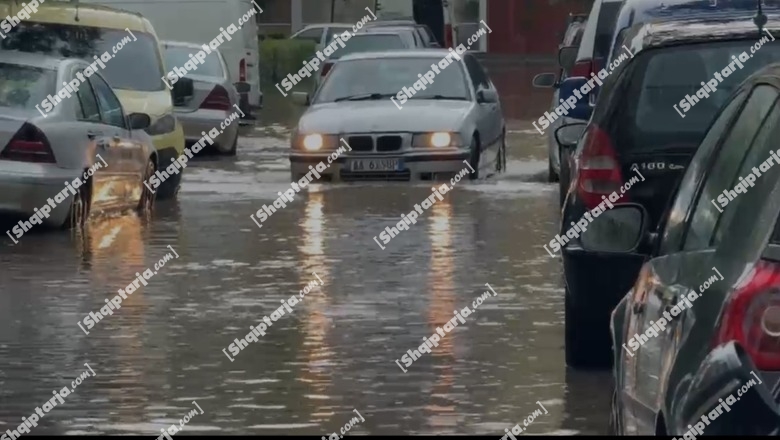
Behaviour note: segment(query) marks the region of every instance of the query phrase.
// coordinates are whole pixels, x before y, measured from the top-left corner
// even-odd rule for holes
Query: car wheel
[[[560,155],[560,174],[558,175],[559,189],[559,203],[561,207],[564,205],[569,188],[570,181],[568,161],[563,155]]]
[[[142,192],[137,209],[140,217],[146,219],[150,219],[156,195],[144,182],[148,182],[150,178],[154,175],[156,169],[153,162],[149,159],[144,175],[142,183]]]
[[[236,156],[237,152],[238,135],[236,135],[236,137],[233,142],[233,143],[228,151],[224,153],[223,154],[227,156]]]
[[[557,173],[555,172],[550,159],[548,159],[548,182],[555,182],[559,181],[559,177]]]
[[[72,199],[70,208],[65,225],[66,229],[82,229],[86,224],[89,217],[90,210],[89,207],[89,188],[87,184],[83,184],[78,190]]]
[[[498,157],[496,163],[496,172],[505,172],[507,168],[506,157],[506,134],[504,133],[502,134],[501,143],[498,153]]]
[[[571,303],[567,288],[565,294],[565,356],[567,365],[576,369],[583,369],[602,368],[609,365],[611,354],[609,337],[605,338],[600,334],[598,326],[594,322],[594,311],[581,305],[578,307]]]
[[[179,173],[175,173],[171,175],[160,185],[158,189],[157,196],[160,199],[171,199],[175,198],[179,191],[180,187],[181,177],[184,171],[182,168]]]
[[[470,156],[469,163],[474,171],[470,175],[470,180],[477,180],[479,177],[480,146],[477,136],[474,136],[471,141],[470,150],[471,155]]]

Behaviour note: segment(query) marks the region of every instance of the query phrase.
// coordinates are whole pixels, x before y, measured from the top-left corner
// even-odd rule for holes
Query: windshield
[[[0,49],[44,53],[56,56],[73,57],[81,58],[91,63],[95,61],[92,56],[107,52],[114,57],[105,63],[105,69],[99,69],[103,76],[113,88],[142,91],[156,91],[164,89],[158,48],[155,40],[151,35],[134,30],[135,42],[127,31],[92,27],[23,21],[7,34],[5,39],[0,39]],[[114,53],[115,48],[121,41],[123,45]]]
[[[333,52],[330,59],[339,59],[347,54],[373,51],[396,50],[406,48],[401,37],[393,34],[380,34],[378,35],[364,34],[354,36],[345,42],[345,47],[336,46],[339,48]]]
[[[8,107],[28,109],[34,109],[35,105],[46,99],[47,95],[55,92],[56,71],[52,70],[14,64],[0,63],[0,107]]]
[[[630,124],[619,124],[624,126],[623,133],[632,137],[633,141],[626,144],[643,149],[666,145],[670,141],[690,143],[698,143],[714,116],[729,96],[749,75],[771,63],[780,61],[780,45],[770,43],[763,46],[745,62],[742,69],[738,68],[726,77],[722,75],[723,69],[733,61],[732,56],[737,56],[744,51],[750,56],[750,48],[756,41],[741,40],[721,43],[688,45],[649,51],[639,59],[629,86],[628,94],[629,110],[624,116],[630,118]],[[687,111],[680,108],[680,101],[686,99],[686,95],[696,98],[696,93],[702,86],[702,80],[706,83],[718,72],[724,80],[716,86],[717,90],[707,98],[701,99]],[[674,105],[684,114],[684,118],[675,110]]]
[[[440,59],[428,58],[394,58],[387,58],[343,61],[336,64],[327,77],[315,99],[316,103],[331,102],[354,96],[369,94],[378,94],[385,98],[397,95],[404,87],[412,88],[414,83],[419,80],[418,74],[424,74],[431,69],[431,65],[439,63]],[[439,97],[468,100],[470,95],[466,84],[466,78],[460,63],[456,62],[441,70],[435,77],[433,83],[426,86],[426,90],[418,90],[411,99],[431,99]]]
[[[200,49],[196,49],[180,46],[165,46],[164,51],[165,63],[168,68],[181,67],[190,60],[190,55],[195,53]],[[196,75],[202,75],[223,78],[224,76],[222,66],[216,52],[208,53],[203,64],[198,64],[196,69],[192,73]]]

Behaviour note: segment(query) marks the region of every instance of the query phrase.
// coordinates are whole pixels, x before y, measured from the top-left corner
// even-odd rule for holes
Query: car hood
[[[121,103],[124,110],[127,114],[134,113],[143,113],[147,114],[151,117],[153,122],[160,117],[173,113],[173,105],[170,92],[167,88],[163,90],[150,92],[118,89],[113,89]]]
[[[441,131],[458,131],[469,111],[475,104],[469,101],[441,100],[409,100],[399,109],[389,98],[377,101],[347,101],[335,103],[317,104],[311,107],[301,118],[298,124],[298,131],[302,133],[324,133],[331,134],[381,132],[418,132]]]

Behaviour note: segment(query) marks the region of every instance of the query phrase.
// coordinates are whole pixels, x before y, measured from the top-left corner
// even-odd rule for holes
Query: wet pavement
[[[26,234],[17,246],[5,239],[0,246],[0,430],[12,429],[77,377],[89,366],[95,371],[33,428],[32,434],[130,433],[156,436],[199,404],[203,411],[187,423],[183,433],[327,435],[347,423],[357,409],[364,419],[349,434],[485,434],[499,437],[542,405],[549,411],[526,428],[528,433],[591,434],[606,433],[611,393],[610,372],[587,373],[567,371],[564,360],[563,297],[560,261],[550,258],[541,246],[555,233],[558,217],[557,184],[546,183],[545,141],[527,124],[513,123],[508,140],[508,173],[482,182],[462,181],[382,251],[372,239],[431,193],[430,183],[314,184],[285,209],[279,210],[258,229],[249,216],[289,186],[287,110],[262,113],[263,126],[245,128],[235,158],[205,157],[188,165],[178,201],[157,203],[152,223],[145,224],[132,213],[91,222],[83,237],[59,231]],[[404,373],[395,362],[485,291],[486,282],[497,292]],[[315,278],[314,273],[324,281],[231,362],[222,351]],[[86,334],[76,324],[172,250],[179,255]],[[266,108],[274,108],[275,98],[268,91]]]

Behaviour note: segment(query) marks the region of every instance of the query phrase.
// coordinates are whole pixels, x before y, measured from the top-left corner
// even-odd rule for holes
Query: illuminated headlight
[[[437,148],[456,147],[460,146],[460,138],[457,133],[445,132],[435,132],[433,133],[418,134],[414,136],[412,143],[414,148]]]
[[[314,152],[326,150],[333,150],[337,148],[338,144],[338,137],[334,135],[324,135],[316,133],[301,135],[294,135],[292,145],[293,149],[302,150],[309,152]]]

